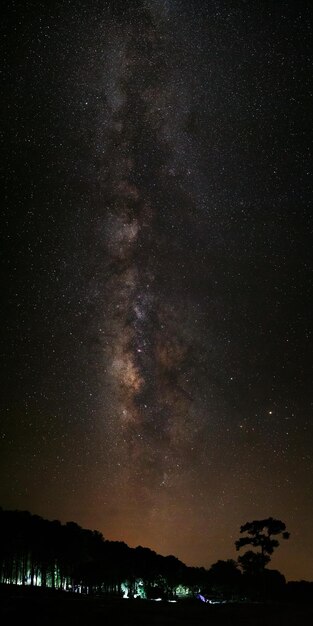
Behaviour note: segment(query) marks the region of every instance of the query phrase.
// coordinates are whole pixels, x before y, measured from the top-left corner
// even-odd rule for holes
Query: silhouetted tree
[[[261,573],[264,571],[265,567],[270,560],[270,557],[259,552],[254,552],[250,550],[238,557],[238,563],[241,567],[243,572],[249,576],[253,576]]]
[[[286,540],[290,537],[290,533],[286,531],[286,525],[280,520],[274,519],[272,517],[262,520],[254,520],[243,525],[240,529],[240,533],[247,533],[247,536],[239,538],[235,543],[237,551],[247,545],[260,549],[260,552],[249,551],[237,559],[245,571],[252,571],[253,569],[257,572],[262,571],[269,562],[275,548],[279,546],[279,542],[276,537],[279,535]]]
[[[228,599],[234,599],[238,594],[242,575],[238,567],[238,563],[231,559],[227,560],[219,560],[210,567],[207,577],[208,585],[207,595],[214,595],[214,597],[222,597]]]
[[[290,537],[290,533],[286,531],[286,525],[280,520],[271,517],[263,520],[254,520],[243,525],[240,529],[240,533],[247,533],[247,535],[238,539],[235,543],[237,552],[243,547],[249,545],[260,550],[256,552],[250,550],[238,557],[238,561],[244,573],[249,576],[255,576],[260,575],[264,572],[266,565],[270,562],[270,558],[274,551],[279,545],[277,535],[286,540]]]
[[[219,560],[210,567],[209,574],[211,579],[216,583],[228,583],[238,579],[238,575],[240,578],[240,573],[238,570],[238,563],[232,559],[226,560]]]

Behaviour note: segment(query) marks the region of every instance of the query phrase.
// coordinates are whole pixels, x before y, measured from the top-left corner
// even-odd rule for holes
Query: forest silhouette
[[[63,524],[57,520],[49,521],[26,511],[9,511],[0,509],[0,582],[4,585],[16,585],[24,587],[38,587],[75,593],[115,597],[172,600],[191,598],[211,603],[265,601],[281,601],[308,602],[313,590],[313,583],[303,582],[287,582],[280,572],[266,568],[272,553],[279,545],[278,538],[289,539],[284,522],[270,518],[247,523],[241,527],[240,533],[248,533],[235,542],[238,550],[247,545],[261,550],[254,552],[250,550],[237,560],[220,560],[208,569],[201,567],[189,567],[174,556],[161,556],[149,548],[141,547],[131,548],[122,541],[107,541],[100,532],[82,528],[74,522]]]

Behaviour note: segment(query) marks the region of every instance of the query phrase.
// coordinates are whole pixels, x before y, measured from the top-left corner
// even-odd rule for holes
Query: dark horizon
[[[29,511],[5,510],[0,505],[0,584],[49,588],[82,593],[124,597],[125,588],[141,589],[140,599],[156,598],[161,591],[164,598],[187,597],[203,600],[199,593],[204,594],[219,602],[280,601],[300,602],[302,593],[306,603],[309,598],[313,581],[305,581],[302,576],[299,581],[287,581],[282,573],[271,567],[273,554],[290,535],[283,521],[271,518],[248,522],[240,527],[240,535],[235,543],[238,558],[219,559],[208,568],[201,565],[194,567],[182,562],[174,554],[162,555],[143,545],[131,547],[121,540],[111,541],[96,529],[83,528],[73,520],[63,523],[58,519],[49,520]]]
[[[180,0],[88,1],[30,2],[5,2],[4,102],[5,124],[2,147],[4,187],[1,244],[4,285],[2,309],[0,455],[0,503],[5,509],[32,510],[46,519],[74,520],[84,528],[97,528],[107,539],[124,541],[131,546],[142,544],[161,554],[173,554],[190,565],[208,567],[219,559],[237,558],[234,546],[242,523],[271,516],[284,521],[292,537],[273,554],[272,565],[290,580],[313,579],[313,519],[312,326],[312,193],[311,152],[312,68],[310,2],[269,3]]]

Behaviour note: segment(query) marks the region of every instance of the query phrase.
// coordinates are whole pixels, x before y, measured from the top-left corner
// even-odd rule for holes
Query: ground
[[[84,626],[104,626],[113,624],[117,626],[255,626],[304,626],[313,622],[313,606],[290,605],[234,604],[209,606],[196,601],[181,601],[176,604],[138,600],[124,600],[86,597],[58,592],[2,586],[0,590],[0,622],[2,626],[29,623],[33,626]]]

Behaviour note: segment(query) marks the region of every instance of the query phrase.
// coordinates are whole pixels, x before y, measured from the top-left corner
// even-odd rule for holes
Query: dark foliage
[[[263,546],[263,552],[248,551],[241,559],[240,564],[246,559],[245,567],[239,567],[239,563],[233,560],[218,561],[209,569],[188,567],[174,556],[162,556],[145,547],[130,548],[124,543],[105,540],[101,533],[82,528],[74,522],[62,524],[58,521],[49,521],[25,511],[5,511],[0,508],[0,583],[31,587],[49,591],[64,590],[87,592],[91,595],[104,595],[121,597],[126,584],[129,598],[138,594],[138,580],[145,598],[173,598],[180,588],[182,594],[185,590],[194,595],[200,592],[208,599],[235,602],[253,600],[306,602],[312,591],[312,583],[285,583],[284,577],[277,571],[264,569],[264,563],[254,561],[267,556],[273,540],[271,535],[285,533],[285,529],[274,519],[276,534],[268,520],[243,526],[242,531],[247,532],[253,546]],[[264,528],[268,531],[264,540]]]
[[[139,547],[132,549],[122,542],[106,541],[98,531],[85,530],[72,521],[63,525],[58,521],[49,521],[25,511],[5,511],[0,508],[0,582],[4,583],[46,587],[60,589],[85,591],[88,587],[89,594],[97,592],[122,595],[121,583],[126,583],[131,596],[135,591],[135,582],[141,578],[146,597],[152,597],[157,593],[163,597],[170,597],[178,585],[187,586],[192,589],[203,585],[206,571],[202,568],[189,568],[173,556],[164,557],[147,548]]]
[[[260,550],[255,553],[251,549],[238,558],[238,562],[241,566],[244,573],[252,576],[261,574],[264,570],[266,566],[270,561],[270,556],[280,544],[276,537],[279,535],[285,540],[289,539],[290,534],[286,529],[286,525],[280,520],[271,517],[261,520],[255,520],[242,525],[239,532],[248,534],[235,542],[236,550],[240,550],[243,547],[249,545]]]

